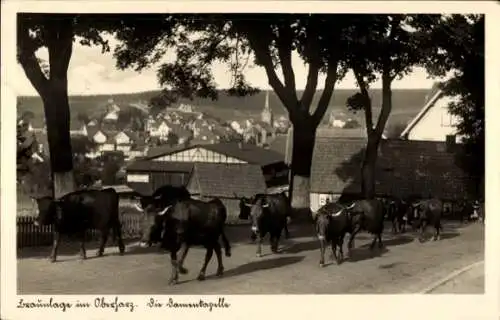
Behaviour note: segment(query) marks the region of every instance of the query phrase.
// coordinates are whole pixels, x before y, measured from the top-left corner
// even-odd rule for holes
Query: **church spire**
[[[270,91],[266,90],[265,104],[261,115],[261,119],[262,121],[271,125],[273,124],[273,116],[271,110],[269,106],[269,92]]]

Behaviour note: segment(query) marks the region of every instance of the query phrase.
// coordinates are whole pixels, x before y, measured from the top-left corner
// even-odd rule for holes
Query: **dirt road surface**
[[[62,242],[58,262],[50,263],[47,258],[50,248],[30,248],[19,250],[17,263],[18,273],[18,294],[237,294],[309,294],[384,293],[416,293],[449,274],[465,266],[484,259],[484,227],[480,224],[462,225],[450,222],[445,223],[441,241],[419,243],[413,233],[394,236],[387,230],[384,237],[386,248],[371,251],[367,247],[372,238],[369,234],[360,234],[356,240],[352,258],[340,265],[330,264],[323,268],[319,267],[318,241],[313,236],[312,226],[290,226],[292,239],[281,241],[283,253],[271,255],[268,243],[263,248],[264,257],[258,259],[255,255],[256,246],[248,242],[249,227],[229,227],[227,233],[233,247],[233,255],[229,258],[224,257],[225,273],[222,278],[215,278],[216,264],[215,255],[207,270],[207,279],[203,282],[197,281],[196,277],[203,261],[205,251],[201,248],[191,248],[184,265],[190,270],[188,274],[180,276],[180,284],[173,286],[167,285],[170,273],[169,255],[161,253],[156,248],[142,249],[129,243],[125,256],[118,256],[116,246],[108,246],[104,257],[95,258],[96,244],[88,244],[87,261],[79,260],[77,245]],[[484,291],[484,284],[479,281],[475,287],[465,289],[475,293]],[[451,293],[464,290],[449,286],[439,290]]]

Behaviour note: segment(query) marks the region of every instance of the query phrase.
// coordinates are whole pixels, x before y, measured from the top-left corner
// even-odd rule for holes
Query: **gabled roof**
[[[425,196],[430,195],[450,199],[463,196],[466,190],[466,184],[470,182],[470,177],[456,165],[454,153],[447,151],[445,142],[396,140],[382,140],[379,149],[379,156],[376,167],[376,193],[381,194],[392,194],[398,196],[418,195]],[[311,192],[320,193],[361,193],[361,167],[366,143],[366,139],[344,138],[318,138],[314,149],[311,173]]]
[[[420,121],[428,112],[443,95],[443,91],[439,88],[438,84],[434,84],[425,102],[423,107],[420,111],[410,122],[403,131],[399,137],[406,138],[409,133]]]
[[[192,181],[187,185],[191,185],[191,182],[195,182],[201,194],[205,196],[234,198],[235,194],[239,197],[243,196],[248,197],[252,196],[258,193],[265,193],[266,189],[266,185],[262,171],[258,165],[240,164],[196,163],[194,167],[194,174],[190,177],[196,181]]]
[[[160,157],[186,150],[199,147],[229,156],[253,164],[257,164],[263,166],[284,161],[284,156],[275,151],[266,149],[250,144],[241,143],[241,149],[238,142],[221,142],[223,143],[207,144],[194,144],[188,147],[184,146],[176,146],[172,147],[168,146],[163,146],[149,150],[147,157],[149,159]]]
[[[174,172],[185,172],[190,173],[193,169],[193,163],[187,162],[178,162],[158,161],[154,161],[141,159],[132,162],[127,166],[126,171],[151,171]]]

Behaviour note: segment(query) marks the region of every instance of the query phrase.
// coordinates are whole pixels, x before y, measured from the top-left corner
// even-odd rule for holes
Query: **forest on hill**
[[[201,111],[212,115],[223,120],[247,118],[258,115],[264,106],[266,91],[262,91],[254,95],[240,98],[227,95],[224,91],[220,91],[218,100],[202,99],[198,98],[193,100],[181,99],[175,106],[181,103],[191,104]],[[110,97],[121,107],[125,107],[130,104],[140,102],[147,102],[159,93],[158,91],[147,91],[138,93],[122,94],[74,96],[69,97],[71,112],[71,121],[77,119],[78,114],[82,113],[92,116],[103,112]],[[399,122],[405,122],[412,117],[422,108],[429,90],[425,89],[393,89],[393,123],[397,117]],[[37,96],[19,96],[17,106],[17,111],[19,115],[27,111],[34,112],[33,126],[40,127],[44,117],[42,100]],[[355,93],[358,89],[337,89],[334,93],[329,109],[338,112],[348,113],[345,103],[346,99]],[[270,90],[269,97],[269,105],[275,115],[286,115],[286,112],[275,93]],[[381,89],[371,89],[371,96],[376,115],[381,101]],[[313,106],[315,106],[322,91],[317,91],[313,101]],[[356,118],[361,115],[352,115]]]

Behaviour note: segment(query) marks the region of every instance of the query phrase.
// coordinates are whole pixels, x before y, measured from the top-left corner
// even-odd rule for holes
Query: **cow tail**
[[[225,226],[227,218],[227,211],[225,207],[226,206],[222,206],[221,211],[223,217],[223,222],[221,228],[221,236],[224,248],[225,254],[228,257],[232,256],[231,255],[231,248],[228,240],[225,233]]]

